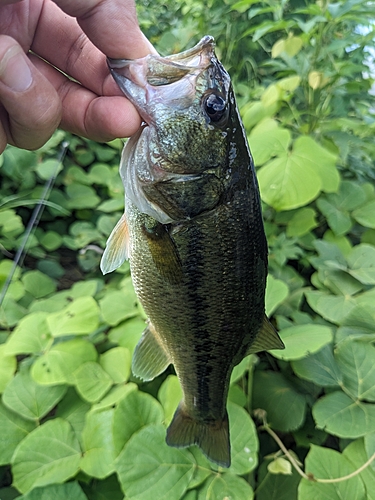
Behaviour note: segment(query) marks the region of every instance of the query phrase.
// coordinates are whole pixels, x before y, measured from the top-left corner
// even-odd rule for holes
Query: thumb
[[[0,35],[0,152],[4,149],[6,142],[25,149],[36,149],[46,142],[59,124],[61,117],[61,103],[56,91],[52,85],[34,66],[23,51],[20,45],[11,37],[4,35]]]

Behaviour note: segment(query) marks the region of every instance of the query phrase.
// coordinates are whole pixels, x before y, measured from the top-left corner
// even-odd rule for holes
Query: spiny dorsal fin
[[[129,258],[130,250],[129,234],[127,222],[124,213],[112,231],[107,241],[105,250],[101,260],[100,267],[103,274],[106,274],[113,271],[122,265],[125,260]]]
[[[250,347],[247,354],[252,354],[261,351],[275,349],[284,349],[285,347],[277,332],[265,314],[263,321],[262,326],[255,340]]]
[[[132,371],[134,375],[145,381],[153,380],[155,377],[164,372],[167,367],[171,364],[171,360],[168,354],[159,342],[156,337],[155,331],[151,323],[144,331],[140,340],[135,349],[132,362]]]

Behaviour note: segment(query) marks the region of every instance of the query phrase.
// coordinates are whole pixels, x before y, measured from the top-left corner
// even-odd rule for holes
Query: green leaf
[[[114,474],[109,477],[103,480],[99,481],[93,481],[88,485],[84,485],[85,492],[87,495],[89,500],[124,500],[124,495],[121,490],[120,485],[118,481],[117,476]]]
[[[323,347],[331,342],[333,338],[332,331],[329,327],[315,324],[305,324],[291,327],[280,331],[279,334],[285,345],[285,350],[274,350],[270,351],[275,358],[286,360],[293,360],[300,359],[309,354],[315,353]]]
[[[367,285],[375,284],[375,249],[372,245],[364,244],[360,244],[353,248],[348,257],[348,262],[350,269],[350,274],[363,284],[369,284]]]
[[[58,337],[68,335],[85,335],[91,333],[97,329],[99,324],[99,308],[95,300],[91,297],[82,297],[76,299],[61,311],[48,315],[47,320],[48,327],[54,337]]]
[[[80,442],[82,441],[82,432],[85,425],[86,415],[90,409],[90,405],[81,399],[77,394],[74,388],[69,388],[66,394],[63,399],[59,403],[55,415],[57,417],[59,417],[69,422],[75,433]]]
[[[54,281],[51,278],[37,270],[32,270],[34,271],[29,271],[23,275],[22,280],[27,291],[36,298],[40,298],[48,295],[52,293],[56,290],[56,286]]]
[[[316,211],[310,207],[306,207],[297,210],[289,221],[287,227],[286,233],[288,237],[298,237],[302,236],[306,234],[313,229],[318,226],[316,219]]]
[[[345,295],[336,296],[328,294],[325,292],[314,290],[304,291],[308,303],[312,309],[319,313],[323,318],[333,323],[341,324],[350,313],[356,307],[356,300],[349,295]]]
[[[365,489],[362,480],[357,476],[345,481],[333,483],[319,483],[302,479],[298,489],[299,498],[306,500],[314,500],[326,498],[330,500],[340,500],[344,499],[357,500],[366,500]],[[355,470],[351,462],[342,454],[334,450],[320,447],[312,445],[305,462],[305,469],[306,473],[315,475],[314,477],[322,479],[332,479],[348,475]]]
[[[46,321],[47,313],[43,312],[37,312],[29,314],[21,320],[10,336],[5,345],[5,354],[10,355],[40,353],[46,348],[50,341],[51,335]]]
[[[61,246],[63,240],[60,234],[59,234],[54,231],[47,231],[42,237],[39,242],[49,251],[53,251],[57,249]]]
[[[26,493],[35,487],[64,482],[75,475],[78,471],[81,454],[80,448],[77,440],[68,422],[58,418],[48,421],[34,430],[23,439],[16,450],[12,458],[13,485],[22,493]]]
[[[272,474],[276,474],[291,475],[292,473],[292,467],[290,462],[284,458],[283,457],[280,457],[276,458],[268,464],[268,471]]]
[[[375,347],[370,344],[348,340],[339,344],[335,351],[335,358],[339,367],[343,374],[343,384],[353,397],[368,401],[375,402]]]
[[[363,226],[370,228],[375,229],[375,199],[353,211],[352,215],[357,222]]]
[[[319,399],[315,404],[312,411],[314,419],[318,428],[323,429],[328,433],[344,438],[350,438],[355,439],[371,432],[375,432],[375,405],[355,401],[341,391],[336,391],[325,396]]]
[[[114,409],[94,412],[89,412],[86,417],[86,422],[82,433],[83,447],[84,454],[79,465],[83,471],[90,476],[102,479],[106,477],[114,472],[115,448],[113,438],[112,429]]]
[[[287,129],[279,128],[272,128],[268,131],[260,130],[255,126],[249,136],[249,142],[251,146],[251,150],[254,160],[254,164],[257,166],[262,166],[273,157],[285,154],[291,141],[291,137],[290,133]]]
[[[253,407],[264,409],[267,413],[267,422],[275,429],[285,432],[297,429],[303,424],[305,418],[306,406],[306,398],[296,390],[289,381],[284,378],[281,373],[276,373],[268,371],[255,371],[254,375],[253,392]]]
[[[61,386],[47,387],[37,384],[33,379],[28,371],[24,369],[15,376],[7,386],[3,394],[3,402],[9,409],[27,419],[34,420],[39,420],[47,414],[62,398],[67,390],[66,386]]]
[[[145,427],[135,434],[127,443],[116,461],[116,468],[123,491],[126,491],[126,497],[130,500],[142,500],[149,498],[155,500],[167,500],[180,498],[188,487],[193,475],[195,467],[195,462],[192,455],[186,450],[182,450],[170,447],[165,443],[165,429],[163,425],[154,424]]]
[[[128,349],[133,356],[136,345],[137,345],[146,326],[145,322],[142,318],[138,317],[134,317],[125,321],[125,322],[116,327],[111,329],[108,335],[109,340],[119,345]]]
[[[228,406],[228,410],[230,426],[231,445],[232,463],[229,472],[239,475],[243,475],[248,473],[255,469],[258,463],[258,454],[259,446],[258,437],[254,423],[247,411],[235,404],[229,402]]]
[[[19,497],[19,500],[68,500],[87,500],[87,497],[82,490],[77,481],[73,481],[63,484],[55,484],[47,486],[36,488],[26,494]]]
[[[169,426],[177,407],[183,396],[182,390],[178,378],[174,375],[169,375],[164,381],[160,387],[158,394],[158,398],[162,405],[165,414],[164,423]]]
[[[339,183],[339,175],[335,166],[336,156],[320,146],[312,138],[301,136],[295,141],[293,151],[271,161],[259,169],[258,177],[262,199],[277,210],[288,210],[305,205],[314,199],[322,189],[329,192],[337,190]]]
[[[269,274],[267,278],[267,282],[265,302],[265,308],[267,316],[271,316],[277,308],[287,297],[289,293],[289,289],[287,285],[281,280],[275,278]]]
[[[259,469],[258,482],[259,486],[257,490],[256,500],[297,500],[297,489],[300,481],[300,477],[298,473],[292,469],[292,475],[273,474],[267,471],[267,462],[263,461]]]
[[[122,321],[136,315],[138,311],[136,306],[137,300],[134,290],[130,287],[122,290],[113,291],[106,293],[104,297],[99,302],[101,313],[104,321],[112,326],[116,325]]]
[[[99,401],[108,391],[113,384],[113,380],[111,378],[102,368],[99,363],[92,361],[88,361],[78,367],[73,374],[77,391],[83,399],[91,403]]]
[[[324,387],[327,386],[341,386],[343,381],[343,377],[332,351],[332,346],[327,345],[316,353],[308,356],[300,360],[296,360],[291,363],[294,371],[300,378],[308,380],[316,384]]]
[[[343,452],[343,456],[345,456],[353,465],[357,471],[362,465],[366,463],[369,457],[367,455],[363,439],[359,439],[351,443],[347,446]],[[366,500],[375,500],[375,491],[374,487],[375,483],[375,472],[372,466],[366,468],[357,476],[362,480],[366,490],[366,494],[365,496]]]
[[[99,204],[101,200],[96,194],[95,190],[88,186],[83,185],[78,183],[74,183],[66,187],[66,193],[68,196],[68,208],[73,209],[95,208]]]
[[[208,479],[198,493],[198,500],[223,500],[227,499],[244,500],[251,500],[255,497],[252,489],[248,482],[246,482],[243,478],[227,473],[212,476]]]
[[[131,370],[131,358],[130,351],[123,347],[116,347],[107,351],[100,356],[99,362],[102,367],[108,374],[115,383],[122,383],[127,382],[130,376]]]
[[[80,365],[88,361],[95,361],[97,358],[97,353],[95,348],[91,342],[79,338],[68,341],[59,343],[55,345],[45,354],[38,358],[32,366],[31,371],[32,376],[35,381],[41,384],[49,385],[60,384],[74,384],[75,380],[73,373]]]
[[[131,437],[131,436],[142,428],[151,424],[157,424],[162,422],[164,417],[163,410],[159,402],[149,394],[133,390],[127,394],[119,403],[115,409],[113,425],[113,435],[117,454],[122,450],[125,444]],[[165,429],[164,431],[164,440],[165,438]]]
[[[350,215],[345,211],[341,210],[331,203],[323,198],[317,199],[317,205],[319,209],[326,218],[329,225],[335,235],[340,236],[348,233],[352,226],[352,221]]]
[[[10,410],[0,401],[0,426],[1,430],[0,435],[0,465],[5,465],[10,463],[14,451],[18,445],[35,427],[37,423],[27,420]]]
[[[6,353],[5,345],[0,345],[0,393],[2,393],[6,387],[9,382],[11,381],[16,370],[17,365],[17,361],[15,357]]]

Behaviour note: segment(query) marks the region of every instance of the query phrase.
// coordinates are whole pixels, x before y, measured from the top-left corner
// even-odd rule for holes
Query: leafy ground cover
[[[103,145],[59,132],[40,150],[32,152],[8,148],[0,158],[0,286],[5,284],[31,215],[51,176],[57,174],[37,227],[31,234],[22,267],[18,266],[0,309],[0,499],[75,500],[123,499],[246,500],[375,499],[375,460],[365,468],[375,451],[375,187],[374,99],[369,92],[368,46],[373,45],[372,2],[360,0],[337,1],[229,1],[149,3],[145,0],[138,5],[142,27],[161,52],[179,51],[208,32],[216,37],[219,55],[231,74],[257,168],[270,251],[270,268],[266,305],[287,349],[246,358],[234,371],[229,396],[233,465],[227,470],[213,467],[195,447],[181,451],[165,446],[165,431],[182,393],[172,368],[152,383],[142,384],[130,374],[131,355],[144,327],[145,317],[132,288],[128,264],[105,278],[99,273],[99,262],[106,239],[123,211],[123,189],[117,172],[122,141]],[[70,142],[63,163],[58,161],[63,140]]]

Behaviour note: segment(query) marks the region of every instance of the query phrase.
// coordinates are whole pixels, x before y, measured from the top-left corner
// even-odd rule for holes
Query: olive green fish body
[[[187,446],[197,443],[210,459],[223,466],[230,465],[229,430],[226,403],[232,369],[249,353],[268,348],[283,347],[281,342],[264,316],[264,301],[267,270],[267,246],[263,226],[258,188],[253,165],[231,87],[229,77],[214,55],[212,38],[206,36],[195,48],[176,56],[135,61],[136,67],[126,62],[123,69],[114,69],[114,76],[125,93],[137,106],[148,125],[130,140],[124,151],[121,172],[125,187],[126,199],[125,214],[110,237],[103,259],[102,267],[105,273],[118,266],[125,256],[129,256],[133,281],[138,296],[149,319],[149,325],[135,351],[132,372],[150,381],[172,363],[182,386],[183,399],[167,432],[167,443],[173,446]]]

